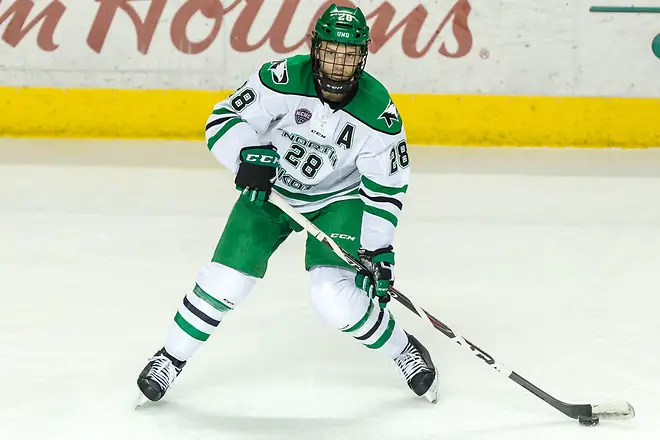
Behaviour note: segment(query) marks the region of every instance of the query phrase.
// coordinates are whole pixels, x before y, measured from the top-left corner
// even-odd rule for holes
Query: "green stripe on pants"
[[[197,329],[191,324],[182,317],[178,311],[175,316],[174,320],[179,327],[186,333],[193,338],[200,341],[206,341],[210,336],[210,335],[201,331]]]
[[[348,333],[354,332],[361,328],[366,322],[368,319],[373,309],[374,305],[375,304],[371,301],[370,300],[367,312],[365,314],[356,324],[349,328],[345,330],[342,331]]]
[[[232,310],[231,308],[207,293],[196,283],[193,292],[194,294],[220,312],[226,312]]]
[[[386,329],[382,335],[372,344],[367,345],[365,346],[371,349],[377,349],[381,347],[388,341],[392,334],[395,326],[395,322],[393,317],[390,312],[388,325]]]

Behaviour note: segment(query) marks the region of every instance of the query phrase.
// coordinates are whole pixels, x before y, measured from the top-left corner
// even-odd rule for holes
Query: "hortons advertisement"
[[[371,29],[367,70],[386,85],[405,120],[412,143],[443,145],[545,145],[648,146],[660,143],[660,132],[651,116],[660,114],[660,36],[660,7],[622,4],[617,0],[601,0],[593,4],[577,0],[438,0],[426,1],[388,0],[337,0],[336,4],[362,8]],[[13,135],[131,136],[192,138],[198,136],[198,120],[203,120],[210,101],[229,94],[264,63],[309,51],[309,34],[317,18],[333,1],[303,0],[0,0],[0,99],[7,108],[0,130]],[[90,109],[108,111],[105,119],[90,118]],[[175,98],[179,110],[164,113]],[[57,108],[68,107],[66,118]]]

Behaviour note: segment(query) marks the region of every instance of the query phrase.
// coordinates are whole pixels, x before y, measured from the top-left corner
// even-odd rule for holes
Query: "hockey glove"
[[[267,145],[263,146],[254,146],[243,148],[240,153],[240,162],[238,171],[235,179],[236,189],[241,190],[241,196],[247,200],[261,206],[267,201],[276,178],[276,172],[279,165],[280,156],[273,145]]]
[[[387,247],[371,251],[362,248],[358,250],[358,257],[367,270],[358,272],[355,279],[357,287],[363,290],[372,298],[378,298],[379,304],[381,308],[385,308],[390,299],[388,288],[393,284],[395,272],[394,269],[394,253],[392,245]]]

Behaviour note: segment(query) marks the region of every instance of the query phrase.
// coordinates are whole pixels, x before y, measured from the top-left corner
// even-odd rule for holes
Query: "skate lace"
[[[416,374],[423,371],[427,371],[431,370],[427,366],[420,352],[414,348],[410,343],[401,355],[396,358],[395,362],[400,372],[405,378],[407,382]]]
[[[171,360],[164,356],[160,355],[152,358],[153,364],[146,376],[157,382],[164,390],[168,389],[178,374],[178,370]]]

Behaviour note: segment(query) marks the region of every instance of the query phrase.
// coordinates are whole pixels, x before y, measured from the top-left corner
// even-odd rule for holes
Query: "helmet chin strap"
[[[357,94],[359,85],[356,81],[355,85],[346,91],[337,93],[333,92],[328,92],[321,87],[320,81],[316,78],[314,78],[314,84],[316,92],[318,96],[321,101],[326,103],[335,110],[341,109],[350,103]],[[334,93],[338,95],[344,95],[338,100],[331,100],[323,96],[324,90],[327,93]]]
[[[322,73],[320,78],[318,79],[319,85],[324,92],[335,94],[345,94],[350,92],[355,86],[357,82],[352,80],[348,81],[336,81],[329,78],[324,74]]]

